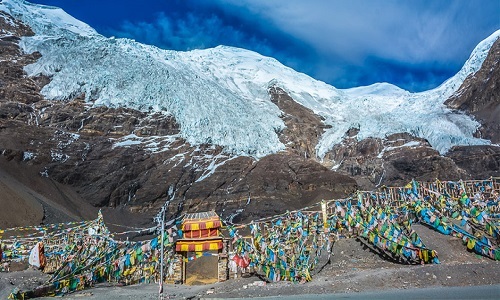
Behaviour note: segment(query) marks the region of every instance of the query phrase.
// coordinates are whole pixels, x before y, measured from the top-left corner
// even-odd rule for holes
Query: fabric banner
[[[184,221],[182,228],[183,231],[199,230],[206,229],[210,229],[219,228],[221,227],[221,223],[220,219],[216,218],[212,218],[212,219],[201,220],[197,220],[189,221],[191,220]]]
[[[244,256],[234,255],[235,256],[231,259],[240,267],[243,268],[247,268],[250,264],[250,259],[248,257]]]
[[[31,249],[29,257],[29,264],[36,267],[36,268],[40,268],[42,269],[45,267],[46,263],[46,258],[44,252],[44,247],[43,243],[39,242]]]
[[[176,244],[176,251],[200,252],[204,251],[215,250],[219,250],[223,248],[223,245],[222,240],[214,240],[212,241],[178,241]]]
[[[31,249],[29,259],[29,264],[37,268],[40,268],[39,251],[39,243],[38,243]]]

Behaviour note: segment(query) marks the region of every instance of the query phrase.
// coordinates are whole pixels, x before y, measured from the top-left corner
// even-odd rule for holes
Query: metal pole
[[[164,243],[165,223],[165,207],[163,207],[162,210],[162,219],[161,238],[161,251],[160,270],[160,288],[159,293],[160,299],[163,299],[163,292],[164,264]]]

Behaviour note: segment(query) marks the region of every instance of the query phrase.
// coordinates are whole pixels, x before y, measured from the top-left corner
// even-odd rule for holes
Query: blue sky
[[[104,1],[100,0],[32,0],[32,2],[57,6],[93,27],[103,35],[130,38],[167,49],[186,50],[227,45],[249,49],[277,59],[286,65],[339,88],[346,88],[381,82],[389,82],[411,91],[420,91],[435,87],[458,71],[479,42],[500,28],[500,0],[411,0],[407,1],[393,0],[352,0],[348,1],[334,0],[213,0],[209,1],[179,0]]]

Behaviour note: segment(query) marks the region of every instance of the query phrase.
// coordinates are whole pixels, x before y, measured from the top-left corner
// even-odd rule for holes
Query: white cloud
[[[323,54],[333,53],[343,57],[353,63],[362,63],[362,59],[368,54],[399,61],[417,63],[433,60],[443,61],[460,59],[464,62],[476,44],[497,29],[480,25],[486,22],[500,26],[498,15],[500,7],[496,1],[482,2],[480,6],[476,1],[448,1],[444,2],[428,1],[363,1],[359,0],[343,1],[328,1],[312,0],[306,1],[292,0],[288,1],[248,0],[220,0],[221,3],[230,4],[252,12],[272,22],[283,31],[292,35],[311,45]],[[497,15],[490,15],[496,9]]]

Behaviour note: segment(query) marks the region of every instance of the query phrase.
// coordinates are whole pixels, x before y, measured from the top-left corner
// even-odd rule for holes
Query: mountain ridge
[[[281,112],[269,100],[267,90],[270,85],[277,85],[293,97],[295,101],[321,115],[330,129],[325,132],[316,147],[317,156],[321,158],[336,144],[340,143],[345,132],[352,127],[360,127],[359,138],[379,137],[403,131],[408,131],[427,140],[443,154],[456,145],[482,145],[490,143],[473,135],[479,125],[476,121],[464,115],[455,113],[440,105],[456,90],[467,75],[478,70],[494,40],[500,35],[499,30],[478,45],[462,69],[454,76],[435,89],[419,93],[400,93],[385,97],[380,94],[359,94],[360,89],[353,91],[337,89],[284,66],[274,59],[247,50],[225,46],[210,49],[181,52],[164,50],[125,39],[106,38],[90,31],[85,25],[81,33],[61,30],[57,26],[43,26],[35,37],[22,38],[21,47],[28,53],[38,51],[42,54],[42,58],[25,68],[29,76],[42,74],[53,78],[41,91],[47,99],[70,99],[83,94],[87,100],[97,105],[125,106],[145,111],[149,109],[174,115],[181,128],[181,136],[192,144],[214,143],[221,146],[229,153],[259,157],[284,150],[284,145],[278,140],[277,133],[285,128],[279,117]],[[21,19],[38,24],[39,17],[31,17],[29,8],[21,13]],[[418,118],[428,120],[416,126]],[[75,23],[62,18],[65,22],[61,26]],[[10,0],[3,5],[11,5],[18,1]],[[81,53],[87,53],[82,61]],[[388,85],[376,84],[378,88]]]

